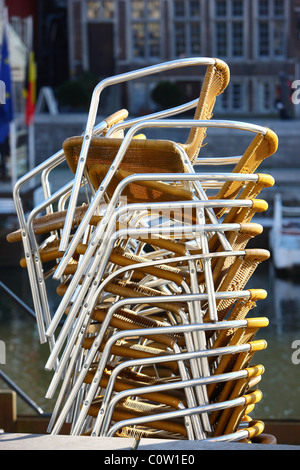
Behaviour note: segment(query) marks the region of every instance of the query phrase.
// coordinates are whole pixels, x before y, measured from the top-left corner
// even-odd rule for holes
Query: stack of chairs
[[[263,160],[277,152],[277,137],[270,129],[247,123],[212,119],[213,108],[218,95],[225,90],[229,82],[229,68],[224,62],[216,59],[199,58],[174,61],[120,75],[100,82],[93,94],[85,132],[80,136],[66,138],[61,150],[18,181],[13,193],[21,229],[7,236],[9,242],[23,242],[25,255],[20,264],[28,270],[40,342],[49,342],[49,357],[45,367],[52,375],[46,398],[57,396],[48,430],[53,434],[60,433],[63,425],[69,422],[71,435],[141,437],[218,441],[222,440],[250,442],[263,434],[264,422],[250,418],[251,412],[262,397],[258,384],[264,372],[263,364],[252,364],[253,354],[266,348],[266,341],[254,338],[257,332],[268,325],[267,317],[255,318],[250,312],[267,294],[262,288],[247,289],[247,283],[258,266],[270,257],[268,250],[246,247],[262,230],[262,226],[252,220],[256,213],[267,211],[267,203],[259,197],[261,192],[274,184],[273,177],[256,172]],[[95,126],[101,92],[105,87],[170,69],[188,66],[204,68],[201,90],[197,100],[175,108],[136,119],[129,119],[127,111],[122,109]],[[250,142],[240,156],[201,158],[201,147],[209,141],[209,128],[232,129],[238,143],[241,130],[248,134]],[[22,196],[22,187],[38,178],[42,181],[43,200],[27,213]],[[52,170],[67,162],[71,180],[52,194],[48,179]],[[175,140],[148,139],[142,132],[150,128],[170,128]],[[186,143],[176,141],[176,132],[184,127],[189,133]],[[178,119],[173,117],[194,107],[194,119]],[[52,310],[49,294],[55,282],[57,304]],[[223,165],[233,168],[222,172]]]

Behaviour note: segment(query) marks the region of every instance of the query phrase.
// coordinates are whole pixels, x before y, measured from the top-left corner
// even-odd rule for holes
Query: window
[[[274,110],[274,106],[276,95],[276,79],[273,77],[265,77],[265,79],[258,80],[254,84],[254,96],[256,97],[255,104],[256,108],[255,111],[262,113],[272,113]]]
[[[145,82],[137,80],[132,80],[129,85],[129,97],[130,107],[129,112],[135,114],[144,114],[146,109],[148,113],[149,110],[156,111],[156,105],[153,101],[151,97],[152,91],[157,84],[154,82]]]
[[[134,20],[140,19],[144,19],[145,14],[145,10],[144,1],[142,0],[133,0],[131,1],[132,15],[132,19],[136,19]]]
[[[99,0],[97,1],[88,1],[87,4],[87,18],[90,20],[109,20],[113,19],[114,15],[114,0]]]
[[[228,55],[227,50],[228,52],[227,33],[227,27],[226,22],[217,22],[216,25],[216,44],[217,54],[215,54],[219,57],[226,56]]]
[[[233,110],[241,110],[242,108],[243,103],[242,90],[242,85],[239,83],[233,83],[232,90],[232,106]]]
[[[273,9],[274,7],[274,15],[278,17],[283,17],[285,14],[284,1],[282,0],[274,0]]]
[[[286,42],[286,30],[285,32],[286,24],[286,2],[283,0],[257,0],[257,55],[261,58],[282,58],[285,56]]]
[[[179,0],[173,2],[174,34],[174,52],[176,57],[193,56],[201,54],[201,2],[200,0]]]
[[[246,11],[245,4],[245,0],[215,0],[213,6],[214,36],[214,42],[215,54],[217,57],[236,58],[240,58],[244,56],[245,42],[245,17]]]
[[[131,23],[133,47],[133,58],[159,58],[161,55],[160,43],[161,45],[160,10],[160,0],[131,0]]]
[[[200,54],[200,24],[196,22],[192,22],[190,25],[189,31],[189,35],[188,39],[190,47],[190,51],[192,55],[196,54]]]
[[[159,57],[160,55],[160,27],[159,23],[149,23],[148,26],[148,46],[149,56],[152,57]]]
[[[225,0],[217,0],[216,3],[216,16],[219,17],[226,17],[227,15],[227,1]]]
[[[185,2],[181,0],[177,1],[174,1],[175,18],[176,17],[183,17],[185,13],[185,6],[184,4]]]
[[[243,10],[244,6],[243,1],[239,0],[233,0],[232,5],[232,15],[235,17],[242,17],[243,15]]]
[[[263,108],[267,110],[270,110],[271,108],[271,86],[269,82],[266,82],[262,84],[262,100]]]
[[[243,56],[243,24],[240,22],[234,22],[232,25],[232,32],[231,30],[232,36],[232,55],[235,57],[239,57]]]
[[[263,57],[264,56],[269,56],[270,52],[270,42],[269,27],[269,23],[267,22],[260,21],[258,26],[259,30],[259,56]]]
[[[259,2],[259,15],[262,16],[268,16],[269,14],[269,0],[262,0],[260,1]]]
[[[246,107],[247,105],[245,97],[245,82],[241,80],[242,81],[232,81],[225,91],[219,97],[216,102],[215,108],[216,112],[237,113],[245,112],[247,110]]]
[[[280,57],[284,56],[285,46],[285,26],[283,21],[274,21],[273,26],[273,52],[275,56],[276,57]]]
[[[135,23],[132,25],[132,29],[134,48],[134,56],[137,57],[144,57],[145,55],[145,27],[143,23]]]

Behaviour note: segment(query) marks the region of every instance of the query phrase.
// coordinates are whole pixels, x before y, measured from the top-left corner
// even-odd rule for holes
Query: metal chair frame
[[[107,259],[109,253],[115,240],[120,236],[117,231],[114,237],[114,227],[117,220],[124,212],[128,212],[129,208],[133,211],[146,209],[144,204],[134,204],[130,206],[125,206],[114,212],[111,217],[109,225],[106,229],[105,235],[106,239],[102,239],[102,243],[93,260],[92,260],[95,250],[95,243],[93,246],[93,241],[97,236],[98,227],[103,232],[101,224],[97,227],[94,236],[90,242],[86,253],[82,259],[81,262],[87,270],[81,270],[79,265],[56,313],[52,319],[51,327],[58,325],[74,293],[84,272],[85,278],[75,301],[66,321],[64,329],[60,333],[65,341],[66,333],[63,337],[63,331],[67,332],[74,319],[73,312],[77,315],[77,309],[82,303],[85,295],[89,289],[89,296],[91,296],[98,285],[103,274]],[[237,201],[196,201],[175,203],[169,204],[155,203],[147,205],[148,210],[159,208],[160,210],[164,207],[167,209],[178,206],[179,208],[192,206],[207,207],[219,207],[225,204],[227,206],[236,206]],[[201,225],[192,228],[198,231],[224,231],[227,227],[220,224],[215,225]],[[155,229],[138,229],[137,233],[170,233],[170,228],[166,227],[159,230],[156,226]],[[191,232],[191,227],[174,227],[174,231],[182,233]],[[247,200],[243,201],[239,200],[238,204],[251,207],[252,201]],[[130,231],[125,230],[123,235],[129,235]],[[61,343],[57,341],[55,347],[57,349]],[[52,358],[56,352],[53,349]],[[233,228],[230,225],[228,229]],[[94,273],[97,273],[94,279]],[[51,361],[51,355],[48,362]]]
[[[190,59],[180,59],[144,68],[105,79],[100,82],[95,88],[92,97],[84,135],[84,142],[80,157],[80,162],[77,168],[74,184],[71,196],[69,208],[66,220],[66,224],[63,232],[60,247],[61,251],[66,251],[68,246],[68,241],[71,229],[69,221],[73,218],[78,196],[79,189],[84,172],[86,160],[95,122],[102,91],[107,87],[116,84],[122,83],[131,80],[180,67],[200,65],[214,65],[217,63],[217,59],[206,58],[194,58]]]
[[[101,185],[96,192],[91,203],[89,208],[76,232],[72,241],[68,246],[68,249],[62,249],[65,253],[57,269],[55,276],[56,279],[60,277],[75,250],[77,245],[82,237],[86,226],[97,208],[110,182],[118,168],[132,139],[141,129],[158,127],[167,128],[197,128],[201,127],[206,128],[212,127],[217,128],[232,128],[242,130],[247,130],[254,133],[258,133],[262,135],[266,135],[267,129],[262,127],[247,123],[231,121],[206,121],[184,120],[177,120],[173,119],[172,121],[168,120],[157,120],[153,121],[147,120],[141,122],[131,127],[122,141],[118,152],[106,176],[103,180]],[[178,144],[178,150],[181,154],[185,165],[190,163],[183,149]],[[66,226],[64,234],[68,233],[69,229]],[[69,211],[73,213],[73,209]],[[62,239],[63,245],[65,243]],[[202,190],[198,187],[200,191]]]
[[[82,139],[80,154],[74,154],[75,170],[62,149],[19,180],[14,189],[14,197],[36,315],[40,342],[50,342],[50,354],[44,369],[55,370],[45,398],[52,398],[60,384],[60,389],[47,431],[57,435],[65,422],[72,422],[71,435],[89,433],[93,436],[113,436],[122,429],[179,418],[183,424],[184,434],[189,440],[225,441],[250,439],[263,431],[262,422],[239,423],[261,398],[261,391],[252,392],[249,388],[260,380],[263,367],[253,368],[250,375],[250,362],[255,351],[266,348],[266,341],[253,339],[257,330],[266,325],[266,321],[251,322],[245,318],[252,304],[265,296],[260,292],[246,289],[247,279],[259,263],[268,257],[266,252],[252,259],[246,247],[248,240],[259,232],[259,227],[249,224],[257,210],[265,210],[266,203],[256,198],[260,192],[274,183],[271,177],[254,173],[263,159],[276,152],[276,138],[267,128],[243,122],[210,119],[216,97],[228,84],[229,72],[225,63],[209,57],[177,60],[118,75],[102,81],[94,88],[84,134],[80,137],[67,140],[76,151]],[[207,65],[205,78],[215,72],[216,88],[211,90],[205,81],[198,99],[177,107],[135,119],[127,119],[128,111],[122,110],[95,125],[101,93],[107,87],[176,68]],[[165,173],[162,164],[160,173],[142,173],[143,168],[134,175],[122,170],[126,151],[146,148],[142,145],[133,145],[136,135],[144,128],[189,129],[189,137],[185,144],[166,141],[167,158],[175,154],[186,172]],[[207,130],[212,128],[242,130],[256,135],[242,156],[198,158],[199,148]],[[141,405],[157,392],[156,400],[174,390],[181,391],[182,400],[172,409],[169,400],[161,402],[168,412],[154,406],[150,415],[113,420],[114,413],[123,402],[133,396]],[[123,195],[130,185],[153,187],[154,182],[174,190],[179,182],[183,190],[180,194],[183,200],[173,200],[172,196],[164,202],[165,195],[158,201],[126,202]],[[26,217],[21,197],[21,188],[40,175],[44,199]],[[146,381],[122,390],[120,374],[128,368],[133,371],[146,370],[151,364],[160,380],[151,385]],[[51,225],[45,241],[40,245],[35,227],[39,214],[54,215],[54,202],[65,215],[64,225]],[[74,174],[69,183],[51,194],[49,173],[67,160]],[[103,142],[113,149],[108,165],[89,173],[88,159],[91,143],[100,153]],[[61,283],[57,292],[63,297],[52,317],[48,303],[46,280],[50,277]],[[80,191],[84,186],[90,194],[87,207],[76,221],[78,225],[71,237]],[[55,251],[51,260],[57,264],[44,274],[43,264],[47,247],[53,239],[59,246],[59,255]],[[144,250],[147,240],[167,236],[184,251],[177,251],[171,243],[163,245],[153,243],[154,251]],[[235,165],[232,172],[203,172],[206,165]],[[194,119],[167,119],[196,106]],[[160,367],[169,367],[170,379],[166,381],[159,376]],[[109,187],[120,169],[119,180],[111,195]],[[66,313],[66,319],[56,339],[57,328]],[[202,102],[207,86],[207,108]],[[125,309],[121,323],[116,314]],[[223,70],[222,81],[218,76],[217,66]],[[190,218],[180,216],[182,211],[188,211]],[[150,139],[148,150],[156,148]],[[163,338],[173,334],[171,343]],[[128,321],[134,321],[133,326],[127,330]],[[195,173],[195,167],[201,167],[201,173]],[[137,350],[136,356],[131,350],[132,344]],[[104,370],[109,363],[110,375]]]
[[[127,298],[116,302],[109,310],[100,331],[96,337],[90,350],[86,357],[81,370],[72,388],[59,417],[52,431],[53,435],[58,432],[81,386],[83,380],[94,358],[112,315],[117,309],[131,302]],[[109,355],[110,348],[113,343],[125,336],[139,336],[144,334],[144,330],[134,330],[132,331],[120,331],[108,340],[104,350],[95,375],[94,380],[89,390],[89,394],[84,401],[81,412],[81,417],[87,413],[87,408],[98,387],[100,378],[102,374]],[[248,321],[234,322],[225,322],[212,323],[180,325],[163,328],[164,333],[192,332],[198,330],[207,330],[227,328],[237,326],[246,326]],[[230,348],[221,348],[213,350],[209,350],[205,349],[202,353],[205,357],[212,355],[218,355],[222,353],[227,354],[240,351],[247,351],[251,348],[248,344]],[[225,298],[229,296],[239,298],[247,298],[249,292],[245,291],[243,292],[219,293],[218,298]],[[179,296],[181,301],[191,301],[207,297],[203,294],[193,294],[189,295]],[[147,329],[147,335],[162,333],[162,329],[152,328],[154,329]],[[144,303],[145,299],[143,298],[135,298],[135,303]],[[161,297],[152,297],[151,300],[154,303],[161,301]],[[180,361],[185,359],[184,353],[180,353]],[[195,352],[188,353],[192,359],[195,355]],[[169,354],[165,359],[167,361],[171,360]],[[173,297],[169,297],[166,301],[172,301]],[[162,360],[162,355],[157,360]]]

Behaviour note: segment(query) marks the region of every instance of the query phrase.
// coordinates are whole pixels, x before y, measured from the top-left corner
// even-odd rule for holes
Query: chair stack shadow
[[[259,287],[249,289],[247,284],[258,266],[270,257],[266,249],[248,247],[262,231],[262,226],[255,222],[255,215],[269,208],[259,194],[274,185],[273,177],[257,172],[262,162],[277,151],[277,136],[269,129],[249,123],[211,119],[215,102],[229,83],[229,68],[222,60],[201,58],[180,60],[119,76],[100,83],[93,94],[85,132],[81,136],[67,137],[61,150],[19,180],[13,192],[21,229],[8,235],[8,242],[23,242],[24,257],[19,264],[28,271],[40,342],[49,342],[49,357],[45,367],[53,375],[45,397],[55,400],[48,431],[54,434],[60,433],[63,423],[70,422],[72,435],[142,437],[217,441],[221,440],[250,442],[263,435],[264,422],[251,418],[251,412],[263,396],[258,386],[264,372],[263,364],[253,364],[253,355],[266,348],[266,342],[255,335],[269,324],[267,317],[254,317],[252,310],[268,293]],[[121,110],[95,126],[100,94],[104,87],[171,68],[187,66],[205,68],[199,98],[185,105],[136,119],[130,119],[126,110]],[[211,141],[210,129],[231,129],[238,144],[241,131],[248,133],[250,142],[239,156],[201,157],[201,147]],[[38,179],[43,189],[43,200],[27,213],[22,197],[22,188]],[[50,174],[67,163],[71,180],[52,194],[49,182]],[[150,128],[165,128],[172,133],[172,140],[149,139],[142,133]],[[177,142],[175,135],[180,127],[190,130],[186,143]],[[179,119],[173,116],[195,107],[194,119]],[[53,302],[53,284],[56,290]]]

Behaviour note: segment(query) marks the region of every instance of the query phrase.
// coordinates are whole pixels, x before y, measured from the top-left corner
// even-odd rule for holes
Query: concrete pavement
[[[89,437],[77,436],[64,436],[60,435],[56,436],[47,435],[25,434],[0,434],[0,450],[96,450],[105,451],[105,455],[113,456],[113,452],[124,453],[124,457],[128,451],[134,450],[136,443],[134,439],[114,438]],[[175,455],[180,452],[192,453],[195,451],[213,451],[228,450],[232,451],[283,450],[300,450],[300,446],[280,445],[253,444],[231,443],[210,443],[203,441],[184,441],[172,440],[150,439],[141,439],[137,448],[137,452],[150,451],[162,452],[166,451]]]

